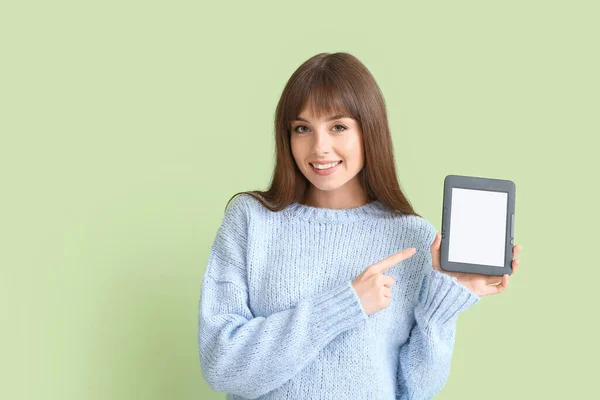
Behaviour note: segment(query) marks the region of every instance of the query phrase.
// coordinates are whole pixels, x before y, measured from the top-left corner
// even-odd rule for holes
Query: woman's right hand
[[[384,259],[366,268],[352,283],[353,286],[367,315],[370,315],[390,305],[392,293],[391,288],[395,283],[394,277],[382,274],[393,266],[404,260],[409,258],[416,253],[416,248],[409,248]]]

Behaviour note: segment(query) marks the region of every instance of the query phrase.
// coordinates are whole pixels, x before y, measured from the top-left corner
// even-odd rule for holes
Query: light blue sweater
[[[435,239],[436,228],[423,218],[398,214],[378,201],[348,209],[327,209],[293,203],[281,212],[271,212],[250,195],[240,194],[230,202],[211,249],[202,284],[199,309],[198,341],[201,371],[209,386],[216,391],[227,392],[227,399],[357,399],[430,399],[443,388],[449,375],[458,315],[481,299],[449,276],[432,268],[430,246]],[[395,278],[390,306],[370,315],[366,314],[351,283],[367,267],[408,247],[416,247],[417,253],[383,273]]]

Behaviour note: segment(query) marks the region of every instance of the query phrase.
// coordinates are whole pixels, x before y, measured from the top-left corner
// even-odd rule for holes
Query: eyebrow
[[[346,118],[351,118],[351,117],[344,114],[341,114],[337,115],[327,118],[326,121],[337,120],[335,119]],[[310,122],[298,116],[298,117],[294,120],[299,121]]]

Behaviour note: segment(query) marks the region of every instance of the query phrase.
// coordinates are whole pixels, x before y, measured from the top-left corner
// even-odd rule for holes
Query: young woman
[[[289,79],[277,107],[275,124],[276,164],[269,190],[236,193],[226,206],[225,215],[212,246],[201,289],[198,334],[199,355],[204,378],[212,389],[228,393],[227,399],[430,399],[442,389],[449,375],[458,314],[480,301],[480,296],[502,292],[508,284],[508,274],[501,278],[474,274],[450,273],[439,269],[439,235],[433,225],[416,213],[399,187],[383,95],[370,72],[356,57],[346,53],[321,53],[304,62]]]

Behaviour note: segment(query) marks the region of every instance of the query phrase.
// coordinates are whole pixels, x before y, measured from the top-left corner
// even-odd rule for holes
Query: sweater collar
[[[321,207],[315,207],[294,202],[285,209],[285,213],[290,217],[296,217],[310,221],[321,222],[343,222],[354,221],[364,219],[389,212],[389,210],[380,200],[376,200],[357,207],[341,209],[333,209]]]

